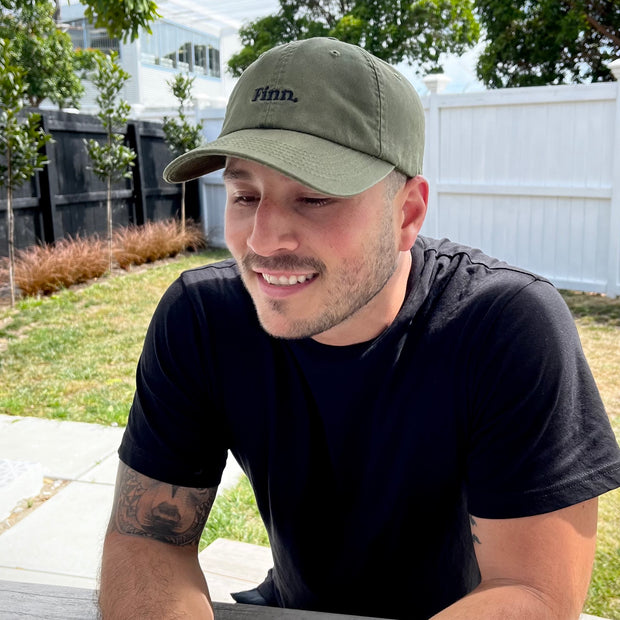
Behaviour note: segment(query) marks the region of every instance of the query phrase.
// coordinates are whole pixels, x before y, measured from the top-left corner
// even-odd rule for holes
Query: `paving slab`
[[[41,464],[21,461],[13,461],[4,459],[0,459],[0,521],[6,519],[21,500],[25,499],[38,495],[43,485],[43,476]]]
[[[272,553],[270,548],[221,538],[216,540],[199,554],[199,561],[206,578],[212,600],[220,602],[234,602],[231,593],[250,589],[257,586],[265,579],[267,572],[273,565]]]
[[[76,480],[97,465],[104,459],[116,452],[120,444],[124,429],[119,427],[107,427],[103,425],[12,416],[0,414],[0,458],[9,460],[37,462],[41,463],[44,476],[56,479]]]
[[[21,521],[0,536],[0,569],[5,569],[14,576],[0,574],[0,578],[15,579],[16,570],[21,580],[38,581],[60,585],[76,585],[95,587],[104,536],[112,504],[113,485],[73,482],[59,492]],[[57,575],[56,579],[50,579],[50,575]]]
[[[112,505],[118,456],[112,455],[82,477],[85,480],[72,482],[18,523],[0,535],[0,579],[6,580],[92,588],[96,586],[103,541]],[[241,470],[231,456],[227,465],[219,491],[233,485],[238,481]],[[247,583],[241,582],[238,588],[233,587],[231,591],[248,588]],[[216,591],[226,590],[227,584]],[[213,583],[217,590],[217,579]]]
[[[100,461],[92,468],[79,477],[78,481],[115,485],[119,461],[117,453],[115,452]]]
[[[119,459],[117,453],[124,429],[100,425],[9,416],[0,414],[0,459],[38,464],[38,471],[46,477],[72,482],[13,526],[0,535],[0,579],[25,582],[91,588],[96,587],[104,536],[110,514]],[[233,456],[229,456],[218,492],[235,485],[243,473]],[[243,580],[229,591],[244,589],[248,586]],[[214,587],[224,579],[213,577]],[[228,590],[229,577],[226,587],[223,583],[221,590]]]
[[[203,570],[223,576],[232,577],[256,584],[261,583],[266,576],[268,570],[273,567],[273,560],[271,548],[222,538],[218,538],[199,554],[199,560]]]

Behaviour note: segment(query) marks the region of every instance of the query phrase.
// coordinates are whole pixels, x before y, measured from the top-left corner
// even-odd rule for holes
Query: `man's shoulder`
[[[444,239],[438,240],[422,236],[414,249],[414,262],[417,255],[418,266],[417,289],[412,293],[430,314],[426,313],[430,320],[462,319],[483,321],[488,324],[492,317],[535,314],[539,316],[554,317],[554,321],[570,316],[559,292],[551,282],[542,276],[488,255],[478,249]]]
[[[226,259],[221,261],[210,263],[182,272],[176,280],[171,284],[160,302],[160,308],[172,312],[189,313],[194,316],[200,316],[213,315],[220,316],[227,313],[227,309],[235,309],[239,312],[247,311],[250,302],[234,259]]]
[[[432,286],[449,285],[449,288],[461,288],[463,293],[480,294],[486,290],[503,291],[509,294],[511,290],[519,290],[533,283],[541,283],[543,288],[554,288],[553,284],[543,276],[494,257],[477,248],[445,239],[437,239],[421,236],[418,240],[415,251],[419,252],[422,273],[429,279]]]
[[[198,286],[219,281],[230,281],[239,280],[240,276],[236,261],[232,258],[222,260],[207,264],[187,270],[181,273],[180,278],[183,283],[187,286]]]
[[[466,268],[470,266],[479,265],[489,271],[506,272],[513,272],[528,279],[547,281],[544,277],[520,267],[510,264],[505,261],[490,255],[475,247],[452,241],[446,238],[438,239],[419,235],[418,240],[419,247],[424,256],[426,262],[445,261]]]

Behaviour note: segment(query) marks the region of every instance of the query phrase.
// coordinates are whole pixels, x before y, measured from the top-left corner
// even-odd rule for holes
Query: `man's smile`
[[[314,273],[297,275],[292,274],[290,275],[278,275],[262,272],[260,274],[267,283],[278,286],[291,286],[303,283],[314,278],[318,274]]]

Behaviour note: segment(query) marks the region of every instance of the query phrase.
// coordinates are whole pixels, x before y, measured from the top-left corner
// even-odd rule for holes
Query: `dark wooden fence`
[[[106,235],[106,183],[98,179],[90,168],[90,162],[83,140],[93,138],[102,140],[104,136],[102,125],[97,117],[52,111],[42,111],[42,126],[54,139],[44,147],[49,163],[26,184],[15,192],[13,205],[15,217],[15,247],[21,249],[40,243],[51,243],[62,238],[88,235],[96,233]],[[128,123],[125,134],[126,142],[137,154],[131,177],[113,185],[112,199],[113,223],[115,227],[169,219],[180,212],[181,186],[166,183],[162,178],[163,168],[174,158],[165,142],[161,123],[133,121]],[[197,182],[187,183],[186,217],[199,221],[200,213]],[[0,256],[8,256],[6,216],[6,190],[2,189],[0,204]]]

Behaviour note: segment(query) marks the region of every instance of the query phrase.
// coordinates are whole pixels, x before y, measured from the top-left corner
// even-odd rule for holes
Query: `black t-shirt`
[[[620,452],[581,348],[572,316],[558,293],[549,282],[464,246],[420,237],[412,250],[413,263],[406,300],[392,325],[373,341],[346,347],[330,347],[309,339],[293,341],[272,338],[263,331],[232,259],[186,272],[168,289],[153,318],[138,367],[136,395],[119,455],[126,464],[152,478],[185,486],[217,486],[229,449],[250,478],[270,539],[275,565],[269,585],[274,599],[280,606],[395,618],[427,618],[470,592],[480,581],[469,524],[469,514],[485,518],[510,518],[545,513],[589,499],[620,485]]]

